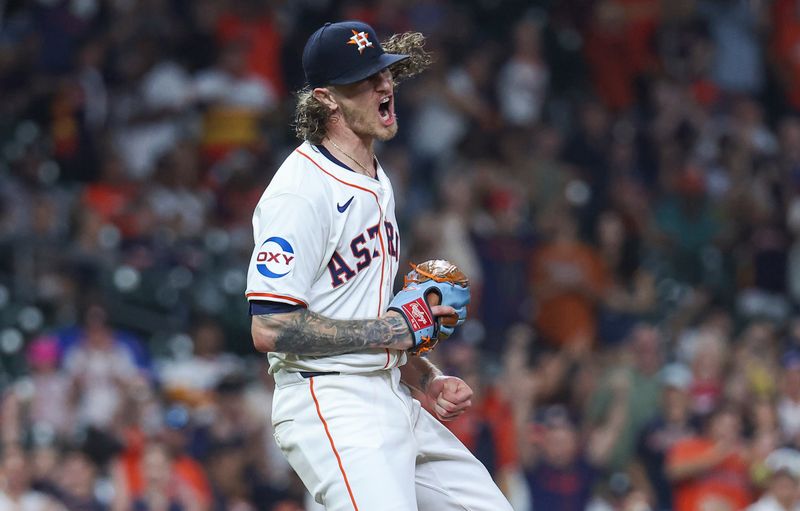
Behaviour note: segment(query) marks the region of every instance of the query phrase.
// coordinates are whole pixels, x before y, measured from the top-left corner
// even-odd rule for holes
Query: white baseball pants
[[[326,375],[304,378],[297,373],[277,372],[272,414],[276,442],[315,500],[331,511],[513,511],[485,468],[452,433],[427,412],[400,381],[400,371],[395,369],[355,375]]]

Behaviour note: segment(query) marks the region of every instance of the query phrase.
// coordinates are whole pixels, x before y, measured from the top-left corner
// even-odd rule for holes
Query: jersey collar
[[[320,144],[315,144],[313,147],[317,149],[322,155],[335,164],[345,169],[355,173],[360,174],[351,167],[347,165],[333,155],[324,145]],[[377,172],[375,178],[367,177],[371,179],[378,179]]]
[[[352,169],[332,156],[328,157],[325,153],[331,154],[326,148],[318,146],[306,141],[298,148],[314,161],[318,165],[323,167],[345,181],[356,183],[374,190],[384,189],[389,186],[388,179],[377,158],[375,158],[376,166],[376,177],[374,178],[367,176]]]

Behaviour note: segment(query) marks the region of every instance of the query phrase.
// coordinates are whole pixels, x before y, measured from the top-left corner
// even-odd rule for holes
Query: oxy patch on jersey
[[[261,246],[259,251],[256,256],[256,267],[259,273],[264,276],[270,278],[280,278],[290,273],[294,267],[296,258],[293,247],[286,239],[276,236],[272,236],[265,241]]]

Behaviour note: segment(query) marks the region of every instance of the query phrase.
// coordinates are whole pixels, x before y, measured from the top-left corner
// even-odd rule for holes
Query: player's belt
[[[312,372],[304,371],[300,371],[299,373],[302,377],[307,379],[312,377],[328,375],[338,375],[341,373],[337,371],[331,372],[324,372],[320,371]]]

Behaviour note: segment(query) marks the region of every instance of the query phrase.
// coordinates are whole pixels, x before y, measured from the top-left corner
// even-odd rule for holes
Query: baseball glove
[[[455,314],[439,317],[433,331],[417,336],[414,328],[415,320],[401,307],[390,307],[403,313],[415,334],[415,346],[408,350],[412,355],[421,355],[433,349],[439,341],[448,337],[453,333],[455,327],[463,323],[466,318],[466,307],[470,300],[469,282],[467,277],[457,266],[446,260],[430,260],[417,265],[411,264],[412,270],[404,278],[404,286],[393,301],[403,301],[416,296],[422,296],[430,312],[430,307],[441,304],[450,306],[457,310]]]

